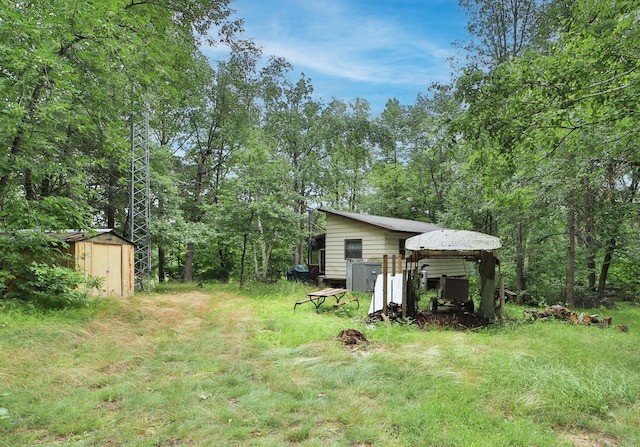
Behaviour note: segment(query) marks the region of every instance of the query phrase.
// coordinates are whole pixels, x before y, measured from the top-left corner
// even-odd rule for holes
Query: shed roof
[[[342,217],[390,231],[396,232],[413,233],[423,233],[441,229],[439,226],[425,222],[396,218],[356,213],[347,212],[332,210],[321,208],[320,211]]]
[[[134,243],[125,238],[119,235],[112,229],[94,229],[92,230],[69,230],[57,232],[53,232],[47,233],[50,237],[61,240],[67,242],[75,242],[87,240],[100,235],[105,234],[112,234],[117,237],[132,244]]]

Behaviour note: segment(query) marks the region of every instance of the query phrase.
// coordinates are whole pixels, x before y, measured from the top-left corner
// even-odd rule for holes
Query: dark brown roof
[[[325,209],[320,208],[320,211],[353,220],[359,222],[375,226],[389,231],[409,233],[424,233],[442,229],[442,227],[429,223],[404,219],[379,216],[347,212]]]

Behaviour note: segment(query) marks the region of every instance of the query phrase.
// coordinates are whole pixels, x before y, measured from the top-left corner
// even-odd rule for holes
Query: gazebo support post
[[[505,300],[504,281],[504,277],[501,271],[500,263],[499,266],[499,271],[498,275],[499,279],[499,320],[502,325],[504,325],[505,319]]]
[[[480,265],[479,269],[480,277],[480,305],[478,311],[479,316],[485,319],[493,321],[496,317],[495,306],[496,272],[496,259],[492,252],[487,251],[482,253],[480,260]]]
[[[383,308],[382,313],[383,317],[386,321],[387,312],[388,300],[388,255],[384,254],[383,257],[383,263],[382,267],[383,273]]]

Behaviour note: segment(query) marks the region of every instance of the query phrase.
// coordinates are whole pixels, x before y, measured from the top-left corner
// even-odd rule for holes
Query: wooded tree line
[[[381,114],[375,117],[366,99],[320,99],[313,94],[313,81],[276,55],[265,60],[256,43],[242,39],[242,21],[234,21],[228,0],[82,1],[36,0],[24,2],[3,1],[0,12],[0,159],[0,232],[12,234],[21,229],[115,228],[126,235],[130,168],[129,119],[134,114],[150,113],[151,143],[152,239],[155,269],[160,277],[183,281],[240,278],[267,280],[279,276],[292,264],[305,263],[308,232],[322,226],[319,215],[308,210],[318,206],[433,222],[452,228],[471,229],[501,236],[503,243],[502,270],[510,287],[538,300],[600,303],[611,297],[638,292],[638,183],[640,179],[640,151],[637,146],[640,44],[640,11],[634,1],[460,0],[469,17],[468,59],[459,62],[452,84],[430,86],[409,106],[390,98]],[[212,62],[202,55],[202,45],[227,45],[228,56]],[[5,284],[15,276],[17,260],[4,255],[0,267]],[[16,238],[3,241],[5,252],[15,249]]]

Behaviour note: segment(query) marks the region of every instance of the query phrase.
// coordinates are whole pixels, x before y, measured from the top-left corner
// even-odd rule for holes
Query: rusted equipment
[[[459,310],[463,309],[472,314],[474,310],[474,303],[469,297],[469,280],[465,278],[451,278],[443,276],[440,281],[440,287],[437,296],[430,299],[429,308],[430,312],[436,312],[439,305],[445,302],[449,302],[452,303],[455,309]]]

